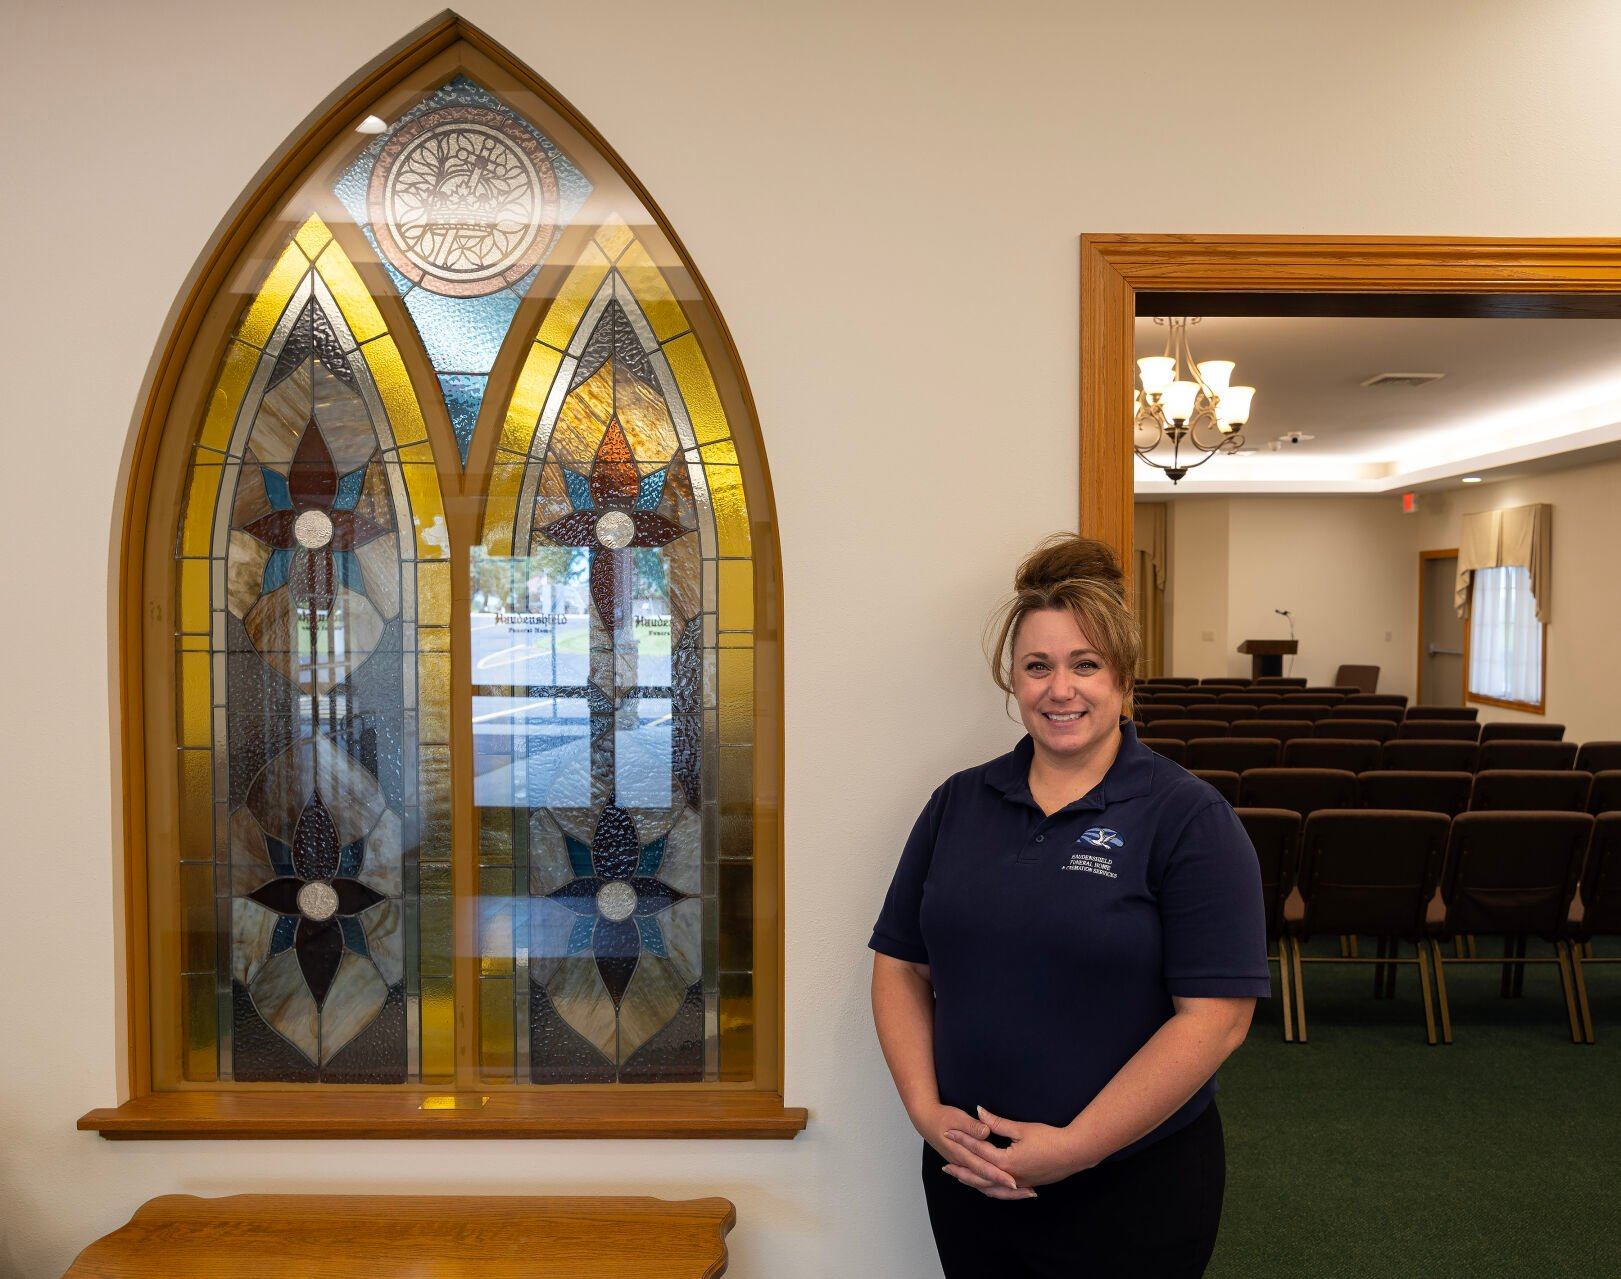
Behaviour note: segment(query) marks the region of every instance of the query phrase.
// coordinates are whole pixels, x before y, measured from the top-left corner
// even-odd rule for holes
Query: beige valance
[[[1459,617],[1467,615],[1472,574],[1478,569],[1521,565],[1529,570],[1531,592],[1536,603],[1536,618],[1545,624],[1549,619],[1551,588],[1550,576],[1552,504],[1541,503],[1464,516],[1461,524],[1454,603]]]

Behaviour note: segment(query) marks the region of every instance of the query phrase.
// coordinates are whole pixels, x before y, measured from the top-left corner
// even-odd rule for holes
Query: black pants
[[[1196,1279],[1203,1274],[1214,1247],[1221,1211],[1225,1179],[1224,1140],[1214,1101],[1190,1125],[1129,1156],[1039,1188],[1035,1199],[1004,1201],[992,1199],[941,1171],[945,1161],[925,1143],[923,1156],[923,1180],[929,1216],[946,1279]]]

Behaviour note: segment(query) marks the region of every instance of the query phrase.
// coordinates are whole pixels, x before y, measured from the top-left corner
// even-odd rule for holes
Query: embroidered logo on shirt
[[[1112,870],[1112,858],[1088,854],[1073,853],[1064,869],[1070,871],[1077,871],[1112,878],[1118,878],[1118,874]]]
[[[1108,828],[1092,827],[1083,832],[1076,842],[1085,842],[1100,848],[1118,848],[1123,847],[1123,841],[1116,831]]]

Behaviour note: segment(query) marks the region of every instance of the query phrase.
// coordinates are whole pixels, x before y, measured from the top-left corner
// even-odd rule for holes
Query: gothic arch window
[[[780,644],[769,483],[745,380],[716,308],[668,226],[608,145],[544,84],[476,29],[446,14],[350,85],[249,196],[200,266],[159,362],[127,495],[123,602],[130,1100],[80,1121],[109,1135],[410,1135],[433,1132],[793,1135],[805,1114],[781,1105]]]

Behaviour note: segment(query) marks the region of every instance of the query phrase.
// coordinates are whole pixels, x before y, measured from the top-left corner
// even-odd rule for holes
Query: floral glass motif
[[[438,377],[464,467],[493,362],[525,291],[590,192],[591,184],[549,137],[463,73],[397,119],[344,170],[334,190],[380,254],[413,319]]]
[[[207,952],[187,963],[188,1026],[214,1013],[215,1070],[190,1075],[250,1081],[391,1083],[435,1073],[423,1070],[421,941],[446,911],[417,894],[417,833],[425,806],[418,775],[423,709],[416,701],[418,646],[429,647],[422,608],[423,576],[442,572],[443,520],[429,467],[403,464],[400,435],[420,436],[420,416],[396,399],[405,375],[372,303],[352,289],[353,269],[317,219],[311,219],[281,256],[240,327],[193,460],[190,499],[182,535],[182,754],[206,744],[212,761],[207,770],[182,767],[182,808],[212,807],[212,886],[217,899],[216,997],[210,1010],[197,977]],[[184,566],[200,550],[209,556],[207,634],[186,634],[186,619],[199,616]],[[212,686],[211,711],[199,718],[189,703]],[[205,681],[186,680],[188,658],[206,661]],[[211,730],[198,743],[188,717]],[[213,532],[205,537],[195,525],[207,516]]]
[[[544,322],[513,402],[538,404],[537,418],[509,418],[503,443],[528,440],[523,460],[499,461],[484,545],[473,554],[476,786],[487,909],[481,921],[483,1057],[486,1073],[546,1082],[662,1082],[747,1077],[747,1043],[724,1027],[750,1024],[746,1004],[751,925],[747,842],[729,866],[720,854],[718,776],[729,757],[718,730],[717,565],[749,570],[746,517],[740,500],[728,501],[729,560],[720,557],[714,478],[706,467],[692,407],[715,402],[705,368],[688,359],[684,384],[643,303],[663,299],[664,337],[692,336],[646,252],[621,222],[607,225],[552,307],[578,316],[570,333]],[[750,658],[752,618],[733,600],[733,657]],[[735,470],[735,453],[710,416],[704,425],[724,455],[715,471]],[[731,760],[747,765],[748,740],[733,722]],[[501,500],[503,466],[513,478],[512,508]],[[510,884],[510,900],[490,890]]]

